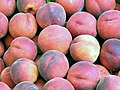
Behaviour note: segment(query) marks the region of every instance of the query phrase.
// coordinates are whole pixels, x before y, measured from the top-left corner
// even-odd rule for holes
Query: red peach
[[[63,6],[65,10],[68,14],[73,14],[74,13],[82,10],[84,6],[84,0],[56,0],[56,2]]]
[[[96,27],[96,20],[94,16],[87,12],[77,12],[73,14],[69,19],[67,23],[67,27],[70,32],[71,33],[73,37],[83,34],[88,34],[94,36],[98,35],[97,34]]]
[[[45,0],[17,0],[17,7],[20,12],[30,13],[34,15],[36,14],[36,12],[38,9],[39,8],[46,3]]]
[[[33,38],[35,35],[37,31],[37,23],[34,16],[32,14],[28,13],[19,13],[15,14],[10,20],[9,25],[9,31],[12,37],[17,38],[15,37],[24,36],[31,38]]]
[[[70,80],[70,83],[74,86],[75,90],[94,90],[97,84],[100,79],[100,73],[97,69],[97,67],[93,64],[87,61],[81,61],[76,63],[72,66],[71,67],[68,72],[67,79],[69,82]]]
[[[10,16],[14,13],[16,6],[15,0],[0,0],[0,12],[4,13],[6,16]]]
[[[56,77],[65,77],[69,68],[69,64],[68,60],[64,54],[56,50],[48,50],[50,51],[46,51],[41,57],[38,62],[38,69],[40,73],[40,74],[45,80],[49,80]]]
[[[8,85],[3,82],[0,82],[0,90],[11,90]]]
[[[120,77],[119,77],[115,75],[109,75],[105,77],[100,80],[96,88],[96,90],[120,90]]]
[[[50,25],[56,24],[59,25],[63,26],[65,24],[66,18],[66,13],[64,9],[60,4],[54,2],[50,2],[46,4],[39,8],[36,14],[36,19],[40,27],[44,28]]]
[[[39,90],[37,86],[33,83],[29,81],[24,81],[19,83],[12,89],[15,90]]]
[[[113,10],[115,8],[116,4],[115,0],[86,0],[86,3],[85,4],[87,12],[91,13],[92,14],[97,17],[104,12],[108,10]],[[109,3],[108,4],[108,2],[109,2]]]
[[[116,71],[120,69],[120,57],[119,59],[120,53],[120,40],[115,38],[110,38],[112,39],[108,39],[103,43],[100,54],[100,60],[103,65],[108,69],[114,71]]]
[[[80,35],[75,38],[74,39],[71,44],[70,47],[70,54],[75,61],[87,61],[92,62],[92,63],[96,61],[99,55],[100,51],[100,47],[99,43],[96,38],[90,35]]]
[[[8,19],[4,14],[0,12],[0,38],[3,38],[6,34],[8,31]],[[1,0],[0,0],[0,2],[3,1]],[[0,4],[1,4],[2,3],[0,3]]]
[[[6,67],[2,72],[0,78],[1,76],[1,81],[7,84],[10,88],[14,88],[15,84],[12,79],[10,75],[10,67]]]
[[[75,90],[71,83],[67,80],[62,78],[56,77],[58,78],[54,78],[50,80],[44,85],[42,90],[54,90],[52,89],[57,90]]]
[[[97,69],[100,71],[101,77],[102,78],[106,77],[106,76],[111,74],[109,72],[104,66],[97,64],[96,65]]]
[[[0,57],[0,74],[1,76],[1,72],[4,70],[5,66],[4,62]]]
[[[17,84],[23,81],[29,81],[34,83],[37,79],[38,75],[38,70],[36,65],[32,60],[25,58],[22,58],[18,59],[11,65],[10,72],[11,77],[15,84]]]
[[[72,40],[72,37],[69,31],[64,27],[57,25],[52,25],[50,26],[49,26],[43,29],[40,33],[38,39],[39,48],[40,48],[42,52],[45,52],[49,50],[57,50],[65,54],[68,52],[69,47]]]
[[[107,11],[106,11],[100,15],[99,19],[98,17],[97,27],[98,33],[100,36],[102,38],[106,40],[106,39],[115,38],[120,38],[120,32],[119,34],[120,30],[120,24],[119,26],[120,18],[120,11],[116,10],[109,10]]]

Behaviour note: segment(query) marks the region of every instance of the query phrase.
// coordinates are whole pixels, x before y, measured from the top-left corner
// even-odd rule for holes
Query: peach
[[[16,6],[15,0],[0,0],[0,12],[4,13],[6,16],[10,16],[14,13]]]
[[[102,65],[96,64],[97,69],[100,71],[101,77],[102,78],[106,77],[106,76],[110,75],[109,71],[103,66]]]
[[[11,43],[9,48],[10,54],[10,55],[16,59],[21,58],[27,58],[33,60],[34,60],[37,54],[37,48],[35,44],[32,40],[27,37],[21,36],[22,37],[18,37],[14,39]]]
[[[108,10],[112,10],[115,9],[116,4],[115,0],[86,0],[86,3],[85,4],[87,12],[91,13],[92,14],[97,17],[104,12]],[[109,2],[109,3],[108,4],[108,2]]]
[[[119,76],[120,78],[120,71],[118,71],[117,76]]]
[[[8,19],[4,14],[0,12],[0,23],[1,21],[0,28],[0,38],[3,38],[6,34],[8,31]],[[0,0],[0,2],[2,2],[2,0]],[[3,3],[0,3],[1,4]]]
[[[72,57],[75,61],[88,61],[94,63],[97,59],[99,55],[100,51],[100,47],[99,43],[96,38],[90,35],[80,35],[75,38],[74,39],[71,44],[70,47],[70,53]]]
[[[120,69],[120,57],[119,59],[120,51],[120,40],[115,38],[112,38],[107,40],[103,43],[100,54],[100,60],[103,65],[108,69],[114,71],[116,71]]]
[[[38,40],[38,35],[35,35],[32,39],[34,43],[35,43],[37,47],[39,47]]]
[[[37,86],[33,83],[29,81],[24,81],[19,83],[12,89],[15,90],[39,90]]]
[[[9,34],[7,34],[4,39],[4,43],[6,48],[9,48],[11,43],[14,38]]]
[[[68,14],[73,14],[74,13],[82,10],[84,6],[84,0],[56,0],[56,2],[63,6],[65,10]]]
[[[46,82],[41,79],[38,79],[35,83],[35,85],[40,89],[38,90],[42,90],[43,87],[45,83]]]
[[[54,90],[52,89],[57,90],[75,90],[71,83],[67,80],[62,78],[56,77],[58,78],[54,78],[50,80],[44,85],[42,90]]]
[[[120,4],[116,3],[116,5],[115,10],[119,10],[120,12]]]
[[[10,75],[10,67],[6,67],[1,73],[1,76],[0,77],[2,82],[6,83],[10,88],[14,88],[15,84],[12,79]]]
[[[21,36],[22,37],[18,37],[13,40],[10,45],[10,46],[4,54],[3,57],[4,60],[6,65],[9,66],[11,66],[14,61],[20,58],[27,58],[33,60],[34,60],[37,54],[37,48],[35,44],[32,40],[27,37]]]
[[[12,37],[17,38],[15,37],[24,36],[31,38],[33,38],[35,35],[37,31],[37,23],[35,18],[32,14],[28,13],[17,13],[10,19],[9,26],[9,31]]]
[[[39,8],[36,14],[36,19],[40,27],[44,28],[50,25],[56,24],[59,25],[63,26],[65,24],[66,18],[66,13],[64,9],[60,4],[54,2],[50,2],[46,4],[45,4]]]
[[[96,88],[96,90],[120,90],[120,86],[119,88],[120,84],[120,77],[113,75],[109,75],[105,77],[100,80]]]
[[[4,60],[6,65],[9,66],[11,66],[14,61],[20,58],[27,58],[33,60],[34,60],[37,54],[37,47],[33,41],[27,37],[21,36],[22,37],[18,37],[13,40],[12,41],[9,48],[7,50],[4,54],[3,57]]]
[[[74,64],[72,65],[74,66],[71,66],[68,72],[67,79],[70,83],[74,86],[75,90],[94,90],[97,84],[100,79],[100,73],[95,65],[90,62],[86,61],[82,61],[78,62]]]
[[[67,57],[62,53],[56,50],[48,50],[50,51],[46,51],[41,57],[38,62],[38,69],[40,73],[40,74],[45,80],[49,80],[56,77],[65,77],[69,68],[69,63]]]
[[[34,16],[36,13],[36,12],[38,9],[40,7],[46,3],[45,0],[17,0],[17,7],[20,12],[29,13],[33,14]]]
[[[3,82],[0,82],[0,90],[11,90],[9,86]]]
[[[0,41],[0,56],[1,58],[4,53],[5,49],[4,45],[2,41]]]
[[[69,19],[67,23],[67,27],[70,32],[71,33],[73,37],[75,37],[82,34],[88,34],[94,36],[98,35],[97,34],[96,27],[96,20],[94,16],[87,12],[77,12],[73,14]]]
[[[38,75],[38,69],[36,65],[32,60],[25,58],[22,58],[18,59],[11,65],[10,72],[11,77],[15,84],[17,84],[23,81],[29,81],[34,83],[37,79]]]
[[[119,26],[120,18],[120,11],[116,10],[109,10],[107,11],[106,11],[100,15],[99,19],[98,17],[97,27],[98,33],[100,36],[102,38],[106,40],[106,39],[115,38],[120,38],[120,32],[119,34],[120,30],[120,24]]]
[[[4,60],[6,66],[11,66],[12,64],[16,59],[12,56],[11,56],[10,52],[10,48],[8,48],[5,52],[3,56],[3,60]]]
[[[0,57],[0,74],[1,76],[1,72],[4,70],[5,66],[4,62]]]
[[[43,53],[44,52],[45,52],[49,50],[57,50],[65,54],[68,52],[69,47],[72,40],[72,37],[70,33],[67,28],[57,25],[51,25],[47,27],[42,30],[39,35],[38,40],[39,47]]]
[[[37,55],[34,61],[36,64],[37,66],[38,64],[39,60],[42,55]]]

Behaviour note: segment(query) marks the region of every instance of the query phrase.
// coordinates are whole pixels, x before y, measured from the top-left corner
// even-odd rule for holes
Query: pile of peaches
[[[120,90],[120,6],[117,0],[0,0],[0,90]]]

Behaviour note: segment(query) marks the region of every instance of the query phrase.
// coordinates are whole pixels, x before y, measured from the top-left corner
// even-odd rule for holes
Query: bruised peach
[[[120,53],[120,40],[115,38],[112,38],[107,40],[103,43],[100,54],[100,60],[103,65],[108,69],[114,71],[116,71],[120,69],[120,57],[119,59]]]
[[[41,75],[45,80],[49,80],[56,77],[65,77],[69,68],[69,65],[68,60],[64,54],[56,50],[48,50],[50,51],[46,51],[40,58],[38,62],[38,69]]]
[[[92,62],[92,63],[96,61],[99,55],[100,51],[100,47],[99,43],[96,38],[90,35],[80,35],[75,38],[74,39],[71,44],[70,47],[70,54],[75,61],[87,61]]]
[[[29,13],[33,14],[34,15],[35,15],[37,10],[38,10],[38,8],[45,4],[45,0],[17,0],[17,7],[20,12]]]
[[[96,66],[90,62],[86,61],[81,61],[76,63],[72,66],[71,67],[68,72],[67,79],[70,83],[74,86],[75,90],[94,90],[97,84],[100,79],[100,72],[98,71]]]
[[[42,90],[53,90],[51,89],[58,90],[75,90],[71,83],[67,80],[62,78],[56,77],[58,78],[54,78],[50,80],[44,85]]]
[[[6,34],[8,31],[8,19],[4,14],[0,12],[0,38],[3,38]],[[0,0],[0,2],[3,1],[1,0]],[[2,3],[0,3],[0,4],[1,4]]]
[[[2,72],[0,76],[2,82],[6,83],[10,88],[14,88],[15,84],[12,79],[10,75],[10,67],[6,67]]]
[[[72,40],[72,37],[69,31],[64,27],[57,25],[52,25],[50,26],[49,26],[43,29],[40,33],[38,39],[39,48],[40,48],[42,52],[45,52],[49,50],[57,50],[65,54],[68,52],[69,47]]]
[[[34,83],[37,79],[38,75],[38,70],[36,65],[32,60],[25,58],[22,58],[18,59],[11,65],[10,72],[11,77],[15,84],[17,84],[23,81],[29,81]]]
[[[37,23],[35,18],[32,14],[28,13],[19,13],[15,14],[10,20],[9,25],[9,31],[12,37],[17,38],[15,37],[24,36],[31,38],[33,38],[35,35],[37,31]]]
[[[15,90],[39,90],[37,86],[33,83],[29,81],[24,81],[19,83],[12,89]]]
[[[36,14],[36,19],[40,27],[44,28],[50,25],[56,24],[59,25],[63,26],[65,24],[66,18],[66,13],[64,9],[60,4],[54,2],[50,2],[46,4],[45,4],[41,7],[39,8]]]
[[[84,6],[84,0],[56,0],[56,2],[63,6],[65,10],[68,14],[73,14],[74,13],[82,10]]]
[[[104,12],[108,10],[112,10],[115,9],[116,4],[115,0],[86,0],[85,7],[86,5],[86,10],[90,13],[97,17],[103,13]],[[109,2],[109,3],[108,4],[108,2]]]
[[[113,75],[109,75],[101,79],[100,80],[96,88],[96,90],[120,90],[120,86],[119,88],[120,84],[120,77]]]
[[[10,16],[14,13],[16,6],[15,0],[0,0],[0,12],[4,13],[6,16]]]
[[[120,11],[116,10],[109,10],[107,11],[106,11],[100,15],[99,19],[98,17],[97,27],[98,33],[100,36],[102,38],[106,40],[106,39],[115,38],[120,38],[120,32],[119,34],[120,30],[120,24],[119,26],[120,18]]]
[[[3,70],[4,70],[5,66],[4,62],[0,57],[0,75]]]
[[[71,33],[73,37],[83,34],[88,34],[94,36],[98,35],[97,34],[96,27],[96,20],[94,16],[87,12],[77,12],[73,14],[69,19],[67,23],[67,27],[70,32]]]
[[[110,75],[109,71],[103,66],[102,65],[96,64],[97,69],[100,71],[101,78],[103,78],[107,76],[108,75]]]

